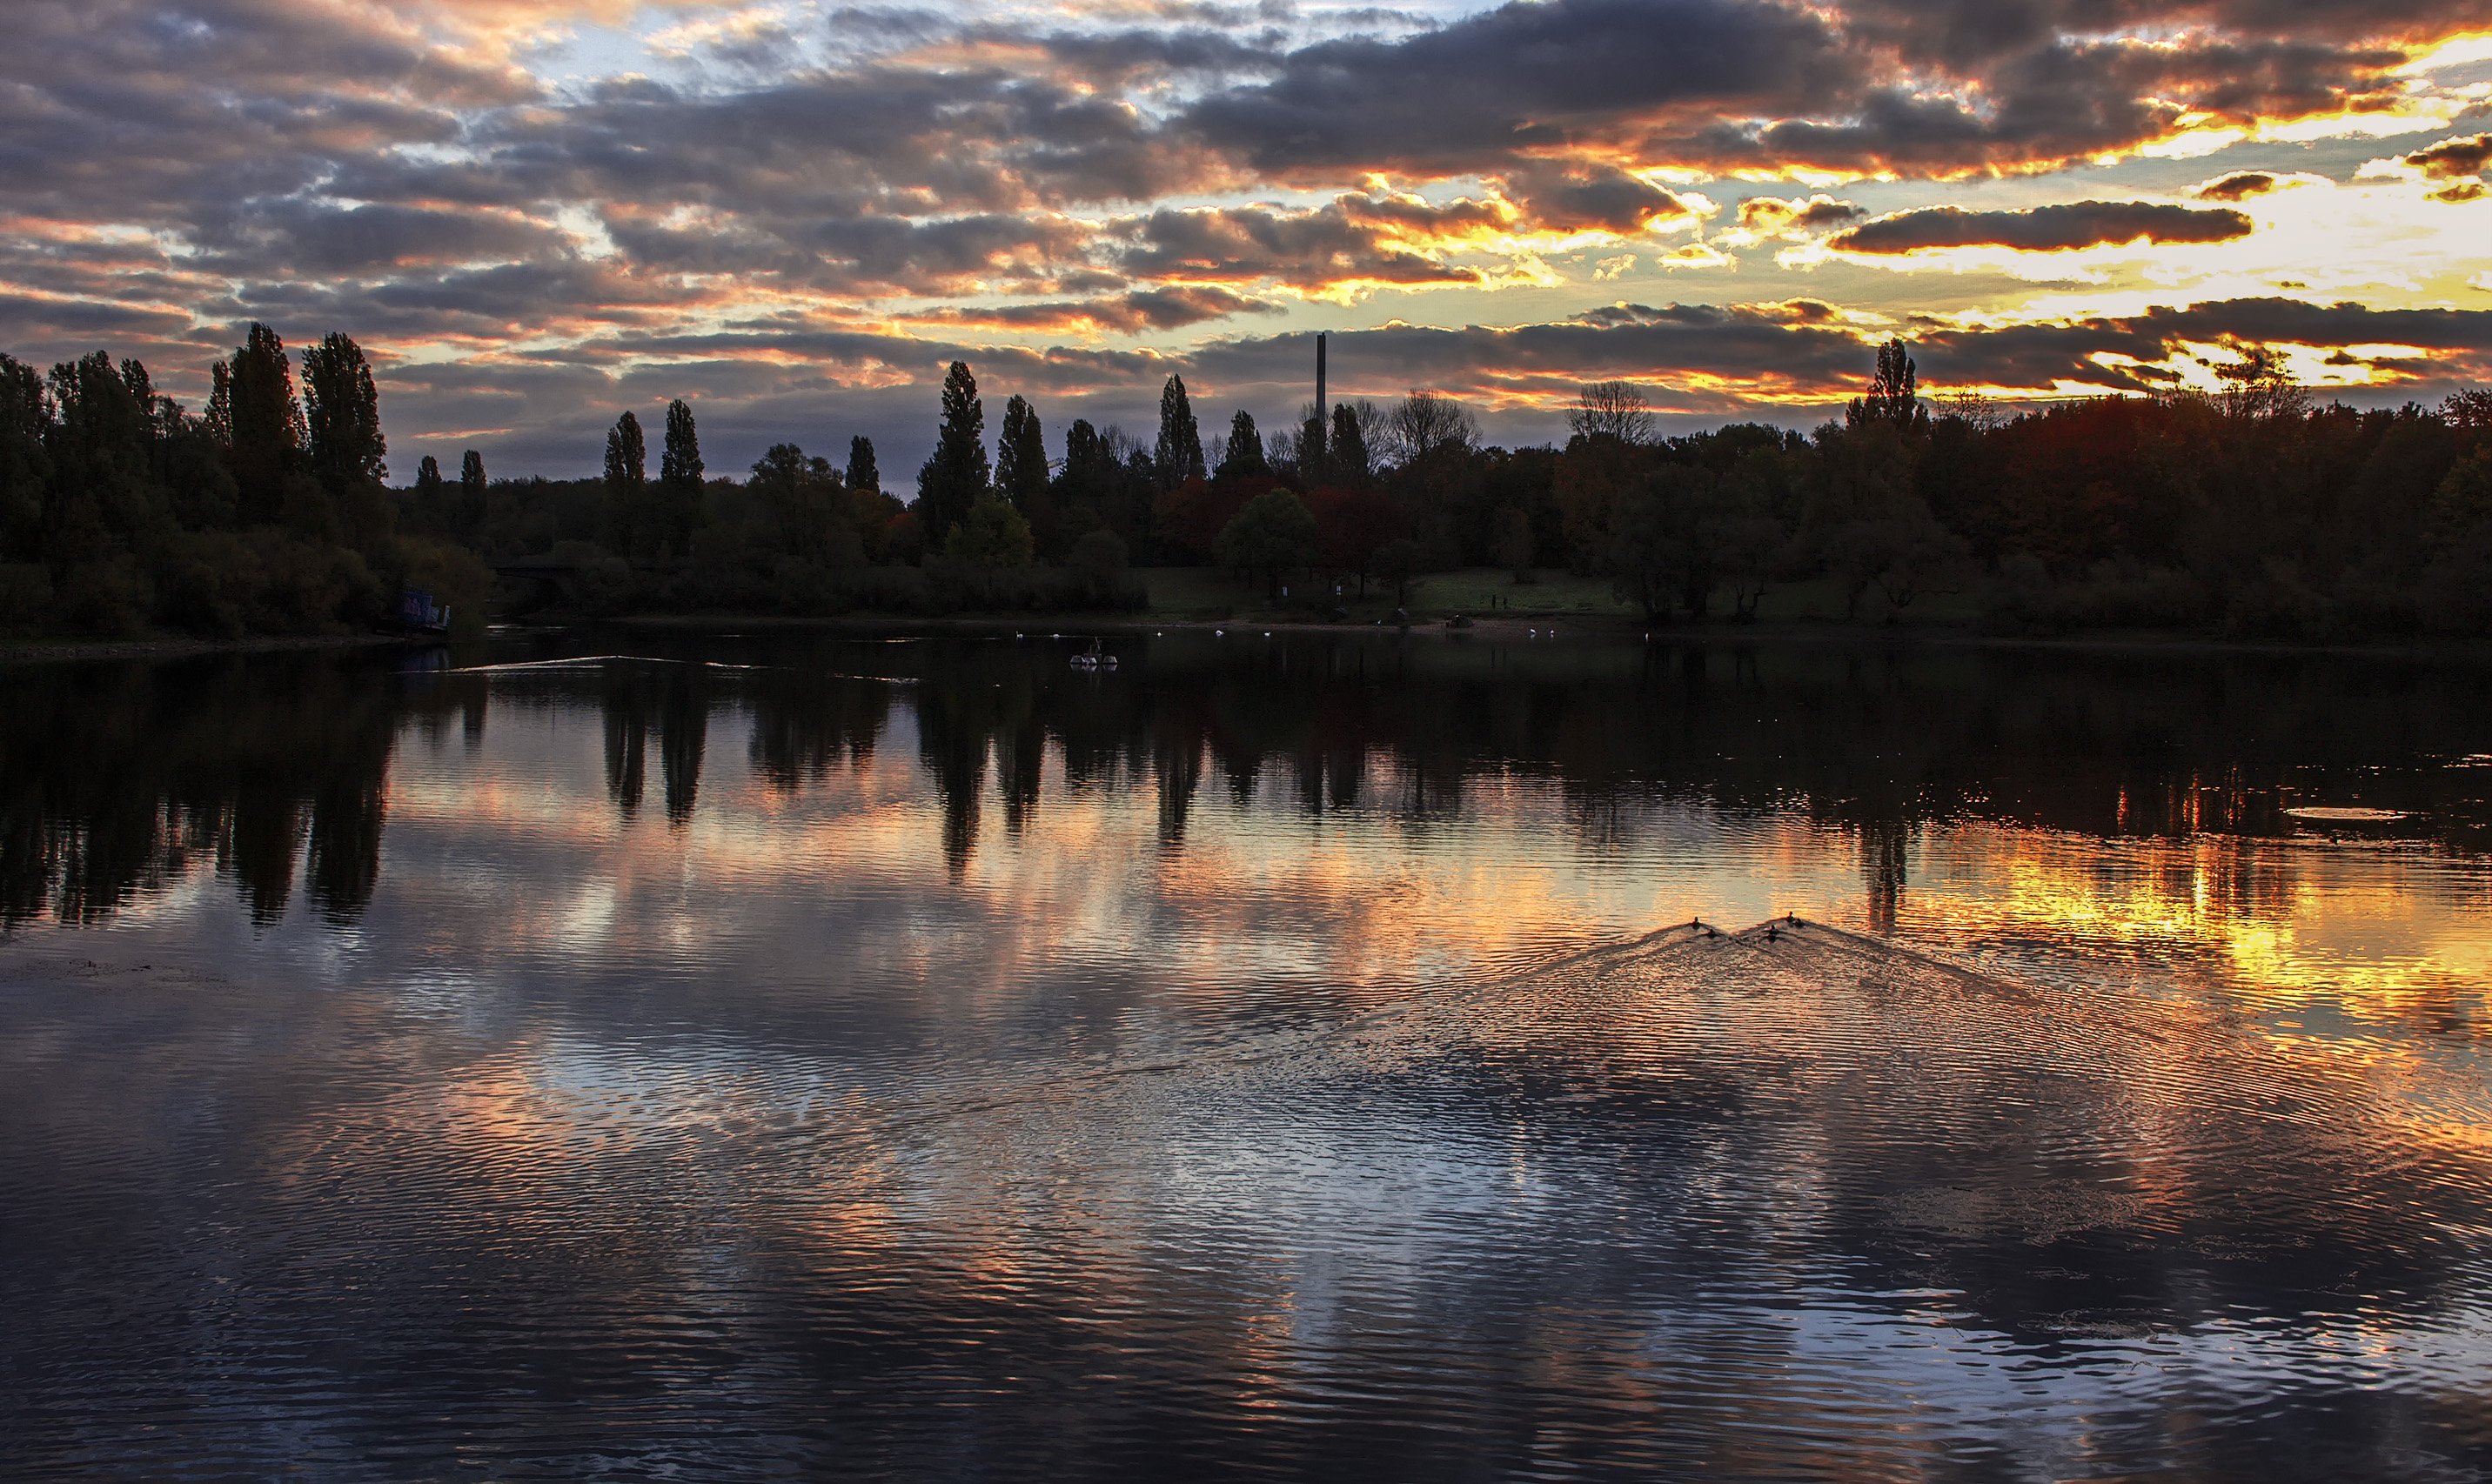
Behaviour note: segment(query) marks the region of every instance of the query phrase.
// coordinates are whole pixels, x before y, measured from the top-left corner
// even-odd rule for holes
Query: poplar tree
[[[211,392],[203,421],[206,431],[214,443],[222,449],[230,450],[232,440],[231,395],[231,368],[226,362],[218,362],[211,367]]]
[[[1199,429],[1182,378],[1172,374],[1165,384],[1161,401],[1159,431],[1153,454],[1153,462],[1161,488],[1168,490],[1204,476],[1205,464]]]
[[[473,537],[480,533],[488,509],[488,479],[481,452],[471,449],[464,451],[461,458],[460,510],[461,527]]]
[[[693,536],[700,521],[704,468],[699,449],[696,420],[689,404],[681,399],[671,400],[668,409],[660,467],[662,509],[654,541],[661,553],[680,557],[689,554]]]
[[[251,524],[277,520],[282,508],[285,477],[301,468],[307,437],[304,413],[296,399],[290,361],[276,331],[255,320],[228,363],[227,387],[230,458],[244,519]]]
[[[51,422],[43,383],[35,369],[0,353],[0,561],[27,561],[41,553],[44,493],[52,471],[44,439]]]
[[[644,435],[636,414],[628,409],[620,414],[607,440],[604,476],[610,490],[637,492],[646,484]]]
[[[427,455],[420,458],[415,482],[415,492],[427,502],[436,501],[444,490],[444,483],[437,460],[432,456]]]
[[[1047,460],[1040,422],[1032,406],[1023,398],[1017,395],[1008,401],[997,445],[995,482],[1002,496],[1027,517],[1043,499],[1048,486]]]
[[[991,471],[983,434],[983,407],[974,378],[964,362],[951,364],[942,388],[937,445],[919,474],[918,518],[930,549],[939,548],[953,527],[991,488]]]
[[[608,498],[608,520],[619,551],[626,557],[639,555],[656,543],[646,508],[646,454],[644,434],[635,412],[625,409],[608,435],[603,475]]]
[[[386,443],[380,424],[375,386],[367,358],[353,339],[334,331],[304,354],[304,374],[306,441],[312,472],[331,494],[341,496],[365,484],[378,485],[386,481]]]
[[[1854,400],[1847,408],[1847,428],[1873,422],[1888,424],[1904,433],[1926,433],[1931,426],[1928,411],[1917,397],[1916,366],[1899,337],[1879,347],[1876,371],[1866,397]]]
[[[880,493],[879,476],[874,445],[869,437],[860,435],[852,438],[846,474],[846,484],[850,490]]]
[[[660,472],[661,481],[670,487],[699,488],[704,471],[693,411],[683,400],[670,401],[667,414]]]

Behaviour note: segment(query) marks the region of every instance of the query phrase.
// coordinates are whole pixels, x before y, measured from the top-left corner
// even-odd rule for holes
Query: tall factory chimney
[[[1320,428],[1329,430],[1329,411],[1326,394],[1326,368],[1327,335],[1320,332],[1317,338],[1316,408]]]

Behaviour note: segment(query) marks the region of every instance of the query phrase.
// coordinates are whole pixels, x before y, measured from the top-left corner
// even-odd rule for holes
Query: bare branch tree
[[[1448,445],[1466,448],[1475,446],[1480,436],[1479,423],[1467,407],[1435,390],[1414,388],[1387,412],[1381,449],[1388,460],[1406,465]]]
[[[1622,379],[1584,384],[1568,422],[1573,432],[1587,439],[1611,438],[1631,445],[1646,443],[1651,436],[1652,421],[1646,397],[1638,386]]]

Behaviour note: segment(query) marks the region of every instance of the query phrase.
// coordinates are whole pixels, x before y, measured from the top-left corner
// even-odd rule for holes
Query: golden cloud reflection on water
[[[433,836],[495,879],[498,843],[524,836],[507,891],[443,876],[402,883],[426,896],[457,895],[460,942],[473,954],[558,952],[689,965],[716,953],[817,963],[836,946],[812,935],[804,906],[872,904],[871,936],[935,932],[973,916],[989,962],[976,974],[991,993],[1068,965],[1110,965],[1153,976],[1175,998],[1277,978],[1397,989],[1430,977],[1513,965],[1689,916],[1740,925],[1787,910],[1951,945],[2043,944],[2062,959],[2096,954],[2201,974],[2260,1004],[2329,1003],[2354,1018],[2479,1026],[2492,962],[2484,872],[2429,847],[2374,841],[2203,834],[2098,836],[1959,815],[1884,836],[1794,808],[1725,811],[1695,800],[1625,796],[1588,814],[1548,776],[1500,770],[1467,779],[1455,813],[1413,816],[1395,806],[1428,787],[1389,753],[1362,758],[1360,795],[1319,808],[1324,781],[1281,758],[1242,785],[1206,753],[1077,783],[1053,750],[1020,800],[1007,793],[1000,744],[975,767],[974,798],[948,792],[903,737],[796,787],[715,749],[690,821],[619,817],[557,720],[537,740],[554,755],[479,778],[475,759],[403,753],[389,784],[388,816],[399,838]],[[950,873],[934,844],[948,837],[964,848]],[[1203,782],[1173,805],[1172,776]]]
[[[2044,939],[2066,951],[2112,950],[2125,963],[2161,960],[2163,968],[2197,968],[2257,1003],[2276,1005],[2326,1003],[2360,1020],[2483,1025],[2486,987],[2492,985],[2492,934],[2485,931],[2488,883],[2483,873],[2415,847],[2310,839],[2258,840],[2235,836],[2098,840],[2061,832],[1963,823],[1933,831],[1921,853],[1927,879],[1899,915],[1899,927],[1949,943]]]

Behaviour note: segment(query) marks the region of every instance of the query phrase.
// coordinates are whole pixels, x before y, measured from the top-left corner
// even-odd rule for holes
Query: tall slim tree
[[[678,399],[670,401],[668,411],[661,460],[660,479],[670,486],[698,487],[704,472],[694,413],[686,402]]]
[[[1040,422],[1032,406],[1018,394],[1008,401],[997,444],[995,481],[999,494],[1027,517],[1045,497],[1048,481],[1048,463]]]
[[[305,423],[311,470],[331,494],[341,496],[362,486],[382,484],[386,479],[386,441],[380,425],[375,385],[366,357],[353,339],[334,331],[304,354]]]
[[[28,561],[41,554],[44,493],[50,475],[50,461],[44,441],[53,420],[42,380],[34,369],[0,353],[0,560]]]
[[[1270,472],[1262,442],[1252,415],[1241,409],[1234,414],[1216,476],[1222,480],[1267,477]]]
[[[845,483],[850,490],[879,493],[881,488],[874,444],[869,437],[861,435],[852,438]]]
[[[265,323],[253,322],[228,363],[228,412],[231,460],[244,519],[252,524],[276,520],[282,512],[285,477],[302,467],[307,437],[304,413],[296,399],[290,361],[280,337]]]
[[[603,473],[608,498],[608,524],[619,551],[627,557],[646,555],[659,542],[647,505],[646,453],[644,433],[635,412],[627,409],[621,413],[608,436]]]
[[[1164,386],[1161,401],[1158,438],[1153,450],[1153,462],[1161,488],[1170,489],[1205,475],[1205,462],[1199,429],[1182,378],[1172,374]]]
[[[646,454],[644,434],[636,414],[628,409],[620,414],[607,440],[604,476],[610,490],[637,491],[646,485]]]
[[[671,400],[668,409],[660,467],[661,510],[652,544],[658,554],[679,557],[688,554],[700,519],[705,469],[700,452],[695,416],[689,404],[681,399]]]
[[[459,513],[460,529],[472,540],[479,536],[488,511],[489,484],[483,457],[479,451],[470,449],[462,453],[460,480]]]
[[[211,394],[202,421],[207,434],[220,449],[230,450],[232,434],[231,367],[223,361],[211,366]]]
[[[984,440],[983,406],[974,377],[965,363],[956,362],[950,365],[942,389],[937,446],[920,472],[917,517],[929,549],[939,549],[953,527],[991,488],[991,470]]]
[[[415,493],[428,504],[439,500],[444,489],[444,482],[437,460],[432,455],[425,455],[420,459],[415,479]]]

